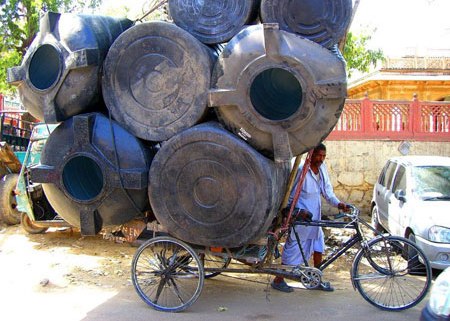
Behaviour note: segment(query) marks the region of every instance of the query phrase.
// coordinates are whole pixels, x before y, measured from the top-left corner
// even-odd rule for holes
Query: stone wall
[[[362,213],[369,214],[373,188],[380,172],[387,160],[392,157],[402,156],[398,148],[405,142],[400,141],[324,141],[327,148],[327,157],[326,162],[334,188],[336,195],[344,202],[354,204],[362,210]],[[429,155],[450,156],[450,142],[409,142],[410,146],[408,155]],[[331,209],[324,201],[323,208],[323,213],[336,213],[337,209]]]

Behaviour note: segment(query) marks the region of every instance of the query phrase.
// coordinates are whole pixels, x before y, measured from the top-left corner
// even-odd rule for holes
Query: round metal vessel
[[[213,52],[187,32],[173,24],[162,22],[151,22],[134,26],[123,33],[112,46],[108,54],[104,65],[103,90],[104,99],[114,118],[125,128],[137,137],[150,141],[162,141],[170,138],[181,131],[190,127],[202,120],[207,110],[207,98],[213,63]]]
[[[21,65],[8,69],[8,82],[17,86],[23,105],[33,116],[48,123],[57,123],[84,112],[97,110],[101,101],[100,83],[101,69],[104,59],[110,46],[120,33],[132,25],[130,20],[102,16],[67,14],[47,12],[40,20],[40,30],[27,52]]]
[[[169,10],[175,24],[186,30],[202,42],[206,44],[216,44],[226,42],[239,32],[245,25],[253,23],[256,19],[258,15],[260,0],[173,0],[169,0]]]
[[[247,27],[230,41],[221,54],[214,70],[209,100],[209,105],[216,108],[220,120],[229,129],[267,156],[274,157],[276,161],[288,161],[295,155],[299,155],[314,147],[325,138],[337,122],[343,107],[346,95],[346,75],[345,62],[339,57],[323,47],[300,36],[279,29],[276,23]]]
[[[325,47],[329,48],[338,43],[347,31],[351,19],[352,11],[352,0],[262,0],[261,5],[261,19],[263,23],[279,23],[280,29],[296,33]]]
[[[288,173],[287,164],[277,164],[258,153],[250,146],[214,122],[211,122],[195,126],[179,134],[164,144],[157,153],[151,165],[149,177],[149,197],[153,212],[158,220],[173,235],[188,242],[208,246],[216,246],[235,247],[247,244],[266,234],[269,227],[279,208]]]
[[[43,183],[44,191],[51,205],[61,217],[73,226],[80,227],[83,235],[95,235],[103,227],[123,224],[141,215],[141,211],[148,209],[149,205],[147,196],[148,174],[152,156],[148,149],[137,139],[118,125],[101,114],[92,113],[75,116],[60,124],[52,133],[48,139],[42,153],[40,165],[32,168],[31,176],[34,182]]]

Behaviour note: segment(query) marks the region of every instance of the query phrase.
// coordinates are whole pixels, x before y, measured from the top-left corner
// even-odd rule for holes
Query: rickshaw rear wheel
[[[167,312],[177,312],[185,310],[193,304],[198,298],[202,290],[204,282],[204,271],[202,262],[192,247],[183,242],[171,237],[165,236],[150,239],[139,247],[133,258],[131,271],[132,275],[132,281],[136,291],[143,301],[156,310]]]

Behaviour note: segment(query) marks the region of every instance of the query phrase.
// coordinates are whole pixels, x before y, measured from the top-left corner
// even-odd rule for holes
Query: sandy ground
[[[23,231],[20,226],[9,226],[0,235],[0,279],[2,314],[7,316],[6,320],[13,320],[17,317],[24,321],[26,315],[31,317],[43,314],[35,308],[40,307],[50,315],[65,315],[70,312],[69,320],[81,320],[85,314],[85,310],[95,306],[100,302],[107,299],[120,289],[128,289],[132,294],[133,290],[130,278],[130,269],[132,257],[136,249],[127,244],[119,244],[105,240],[101,236],[91,237],[82,237],[79,233],[70,229],[64,230],[51,230],[45,234],[31,235]],[[71,303],[70,299],[74,302],[73,311],[59,311],[58,304]],[[66,302],[60,302],[61,296],[65,297]],[[77,302],[82,305],[82,309],[77,308]],[[33,309],[26,308],[31,305]]]
[[[174,314],[157,312],[148,307],[137,295],[131,282],[130,275],[131,260],[137,248],[127,244],[120,244],[97,237],[82,237],[78,232],[70,230],[53,230],[41,235],[30,235],[23,231],[20,226],[10,226],[0,231],[0,320],[62,320],[66,321],[77,320],[224,320],[372,320],[378,319],[389,320],[418,320],[425,302],[421,302],[418,306],[403,312],[390,312],[382,311],[368,304],[351,286],[349,271],[352,256],[341,258],[338,264],[325,271],[325,278],[331,281],[337,291],[331,293],[303,290],[300,284],[291,284],[297,287],[293,294],[287,294],[272,290],[268,284],[270,277],[263,275],[241,275],[239,279],[221,276],[206,281],[201,295],[197,302],[185,312]]]

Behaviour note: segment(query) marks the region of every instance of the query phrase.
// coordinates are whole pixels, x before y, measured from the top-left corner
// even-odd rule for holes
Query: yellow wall
[[[417,98],[422,101],[438,101],[445,100],[446,97],[450,97],[450,81],[419,81],[397,80],[369,80],[368,82],[348,89],[348,99],[363,99],[367,92],[369,99],[380,100],[412,100],[415,94],[417,94]]]

